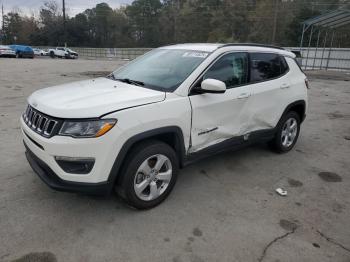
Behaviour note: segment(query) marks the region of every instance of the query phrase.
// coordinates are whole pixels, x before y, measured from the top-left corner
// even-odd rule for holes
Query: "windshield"
[[[142,86],[149,88],[167,92],[172,92],[179,86],[208,55],[210,53],[199,51],[166,49],[156,49],[142,56],[130,63],[114,72],[113,73],[113,78],[117,80],[124,80],[142,83]]]

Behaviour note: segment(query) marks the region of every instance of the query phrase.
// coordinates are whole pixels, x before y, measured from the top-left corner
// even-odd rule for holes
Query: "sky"
[[[121,5],[131,4],[132,0],[65,0],[67,13],[69,16],[73,16],[78,13],[83,11],[86,9],[94,7],[98,3],[104,2],[108,4],[113,8],[119,7]],[[37,15],[41,6],[43,6],[44,0],[0,0],[0,5],[3,4],[4,8],[4,14],[12,10],[19,8],[23,14],[29,14],[34,13],[34,15]],[[62,0],[56,0],[60,7],[62,6]],[[0,19],[1,21],[1,16]]]

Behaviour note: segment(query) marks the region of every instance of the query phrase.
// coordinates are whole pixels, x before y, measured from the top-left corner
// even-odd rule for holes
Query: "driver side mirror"
[[[220,80],[212,79],[208,78],[210,79],[206,79],[201,82],[201,87],[196,90],[197,91],[199,91],[199,93],[217,93],[215,94],[221,93],[225,93],[226,89],[226,84]]]

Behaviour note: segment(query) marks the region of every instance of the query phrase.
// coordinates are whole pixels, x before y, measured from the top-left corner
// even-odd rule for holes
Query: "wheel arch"
[[[178,156],[179,160],[179,166],[182,167],[184,162],[185,156],[185,149],[184,138],[183,133],[180,127],[176,126],[168,126],[154,129],[143,132],[134,136],[130,138],[124,143],[115,160],[109,175],[108,182],[114,186],[119,176],[119,173],[126,158],[129,152],[138,144],[144,141],[152,139],[156,139],[166,143],[172,147],[175,151]]]
[[[306,114],[305,116],[306,110],[306,102],[303,100],[298,100],[288,105],[281,116],[280,120],[286,113],[287,113],[291,111],[295,111],[299,116],[302,123],[304,121]]]

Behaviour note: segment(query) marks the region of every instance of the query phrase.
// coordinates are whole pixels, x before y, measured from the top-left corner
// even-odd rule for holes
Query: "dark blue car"
[[[30,58],[34,58],[34,53],[33,49],[29,46],[21,45],[10,45],[10,48],[15,51],[17,59],[18,58],[26,58],[24,57]]]

